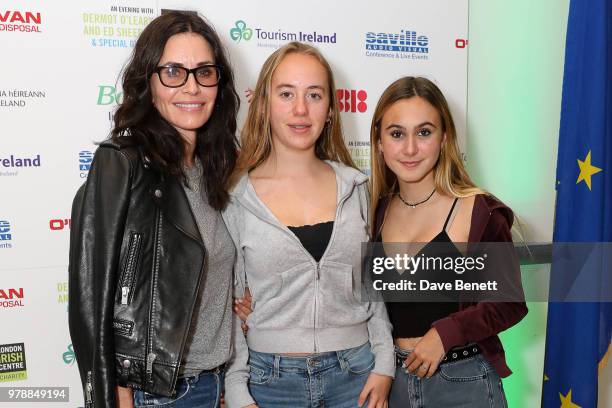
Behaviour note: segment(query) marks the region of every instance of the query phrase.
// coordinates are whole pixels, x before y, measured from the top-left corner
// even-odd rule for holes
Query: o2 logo
[[[78,159],[79,165],[80,177],[82,178],[86,178],[90,169],[91,165],[91,163],[93,160],[93,152],[85,150],[79,152],[79,161]]]
[[[68,219],[54,219],[50,220],[49,225],[50,229],[54,231],[63,230],[66,228],[70,228],[71,226],[71,219],[67,218]]]
[[[455,47],[459,49],[462,49],[467,47],[469,42],[465,39],[463,39],[459,38],[455,40]]]
[[[337,89],[336,94],[337,92],[338,106],[340,112],[351,112],[353,113],[358,112],[363,113],[367,111],[367,93],[365,90],[345,89]]]

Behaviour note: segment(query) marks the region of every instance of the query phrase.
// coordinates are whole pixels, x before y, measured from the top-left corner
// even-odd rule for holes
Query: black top
[[[387,302],[386,305],[390,321],[393,327],[393,338],[399,338],[422,337],[431,327],[432,323],[453,313],[459,311],[459,302],[414,302]],[[442,251],[448,255],[461,256],[461,254],[452,242],[445,230],[449,221],[458,199],[455,199],[444,224],[442,231],[420,250],[417,255],[436,256]],[[382,242],[381,232],[379,232],[376,238],[375,242]],[[434,252],[430,245],[432,243],[436,243]],[[439,245],[445,243],[449,245]],[[436,271],[431,271],[435,275]]]
[[[317,262],[319,262],[327,247],[332,233],[334,221],[329,221],[311,225],[295,226],[287,226],[297,237],[305,248]]]

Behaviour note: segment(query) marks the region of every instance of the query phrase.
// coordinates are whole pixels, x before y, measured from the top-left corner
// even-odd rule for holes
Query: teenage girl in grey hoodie
[[[356,169],[343,141],[332,72],[327,62],[315,48],[299,43],[289,43],[272,54],[264,64],[255,89],[242,137],[242,148],[237,168],[232,198],[223,216],[238,250],[235,270],[236,296],[242,297],[247,285],[252,295],[252,312],[247,319],[248,331],[246,338],[240,329],[240,319],[235,315],[234,355],[227,370],[225,398],[229,408],[256,407],[357,407],[383,408],[387,406],[387,395],[395,370],[391,329],[383,302],[360,301],[360,276],[361,242],[368,241],[367,178]]]

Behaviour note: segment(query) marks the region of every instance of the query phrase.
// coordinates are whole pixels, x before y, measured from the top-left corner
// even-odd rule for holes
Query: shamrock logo
[[[73,349],[73,345],[71,344],[69,345],[68,346],[68,351],[64,352],[63,355],[63,360],[65,364],[73,365],[75,361],[76,357]]]
[[[235,27],[230,30],[230,38],[238,43],[243,39],[247,41],[251,39],[253,33],[252,29],[247,27],[246,23],[242,19],[235,22]]]

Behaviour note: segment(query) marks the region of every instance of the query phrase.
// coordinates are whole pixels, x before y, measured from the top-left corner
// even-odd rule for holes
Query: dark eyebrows
[[[394,124],[393,123],[389,125],[384,129],[386,130],[393,129],[391,128],[396,128],[401,130],[405,130],[405,127],[401,126],[402,125]]]
[[[428,121],[416,125],[414,129],[421,128],[427,126],[433,127],[434,129],[437,128],[434,124]],[[407,129],[403,126],[398,124],[391,123],[384,130],[388,130],[393,128],[403,130],[405,131]]]
[[[424,122],[416,126],[415,128],[418,128],[426,126],[430,126],[434,128],[438,128],[432,123],[427,121],[425,122]]]
[[[276,87],[276,89],[285,88],[290,88],[292,89],[297,88],[294,85],[290,84],[278,84]],[[306,88],[310,90],[313,89],[319,89],[317,90],[325,91],[326,88],[322,86],[318,85],[312,85]]]
[[[185,67],[184,64],[176,62],[169,61],[160,65],[162,66],[166,66],[181,67]],[[195,66],[198,67],[206,65],[214,65],[214,62],[210,61],[203,61],[205,62],[200,62]]]

